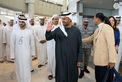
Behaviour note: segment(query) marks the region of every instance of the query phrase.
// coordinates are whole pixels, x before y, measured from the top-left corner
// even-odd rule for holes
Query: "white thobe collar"
[[[103,22],[99,24],[98,27],[98,28],[102,28],[102,26],[104,23]]]
[[[61,25],[57,24],[59,25],[52,25],[55,27],[59,27]]]
[[[94,38],[97,39],[98,38],[102,29],[104,23],[103,22],[99,24],[98,27],[98,33],[96,37]]]

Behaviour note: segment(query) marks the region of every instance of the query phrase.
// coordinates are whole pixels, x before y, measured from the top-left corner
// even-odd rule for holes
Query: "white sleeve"
[[[34,56],[35,54],[35,42],[33,33],[31,33],[30,38],[30,45],[31,49],[30,47],[31,51],[31,55]]]
[[[16,39],[16,37],[14,36],[16,36],[14,31],[13,31],[10,38],[10,58],[15,58],[15,46],[16,44],[15,45]]]
[[[36,40],[36,41],[40,42],[41,41],[38,37],[38,33],[37,30],[38,32],[37,28],[35,31],[34,29],[34,36]]]
[[[6,29],[3,29],[3,43],[7,43],[6,31]]]

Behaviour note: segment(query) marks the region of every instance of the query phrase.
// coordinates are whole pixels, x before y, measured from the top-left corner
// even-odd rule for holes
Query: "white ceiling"
[[[113,9],[114,0],[81,0],[83,3],[84,7],[96,8],[109,9]],[[63,6],[63,1],[65,0],[46,0],[44,1],[54,2],[52,3],[62,4]],[[121,1],[122,3],[122,0],[118,0]],[[69,1],[70,1],[71,0],[69,0]]]
[[[113,9],[114,0],[80,0],[83,2],[84,6],[84,7],[97,8],[109,9]],[[122,0],[119,0],[121,1],[122,1]]]

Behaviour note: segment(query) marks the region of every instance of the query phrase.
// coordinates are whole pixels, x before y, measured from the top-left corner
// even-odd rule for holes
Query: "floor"
[[[0,65],[0,82],[17,82],[16,77],[15,71],[14,64],[5,62],[1,64]],[[41,68],[37,68],[37,61],[35,61],[37,60],[33,61],[33,65],[35,72],[32,73],[32,82],[55,82],[55,79],[54,79],[50,81],[47,79],[47,70],[48,66],[47,65]],[[79,82],[95,82],[94,72],[93,68],[89,67],[88,69],[89,69],[91,73],[89,74],[85,74],[84,78],[83,79],[79,79]]]
[[[5,62],[1,64],[0,65],[0,82],[17,82],[16,77],[14,65],[13,63],[9,63]],[[34,60],[33,63],[33,65],[35,72],[32,73],[32,82],[55,82],[55,79],[54,79],[50,81],[47,79],[47,70],[48,66],[47,65],[41,68],[37,68],[37,60]],[[82,78],[84,79],[79,79],[79,81],[77,82],[95,82],[95,78],[94,80],[95,77],[94,70],[92,66],[88,67],[88,69],[89,69],[91,73],[89,74],[84,74],[86,75]],[[121,69],[122,69],[122,64],[121,65],[120,69]],[[122,74],[122,70],[119,71],[121,71]]]

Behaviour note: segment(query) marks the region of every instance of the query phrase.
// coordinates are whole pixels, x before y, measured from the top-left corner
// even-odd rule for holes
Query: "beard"
[[[20,25],[20,28],[25,28],[26,25]]]
[[[44,23],[40,23],[40,25],[44,25]]]
[[[32,27],[34,24],[35,23],[31,23]]]
[[[55,25],[58,25],[58,21],[57,22],[56,20]]]
[[[68,23],[63,23],[63,26],[66,27],[70,24]]]

